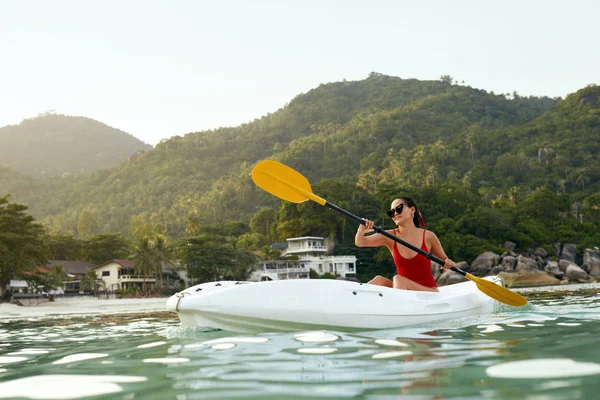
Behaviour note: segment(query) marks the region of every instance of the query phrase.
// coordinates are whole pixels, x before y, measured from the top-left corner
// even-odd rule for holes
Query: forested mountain
[[[156,148],[128,158],[117,167],[74,176],[40,180],[0,170],[0,196],[11,192],[13,201],[28,204],[32,213],[43,221],[50,232],[83,236],[104,232],[120,232],[127,236],[137,232],[157,232],[173,238],[204,231],[211,224],[220,223],[221,234],[237,236],[245,230],[236,221],[246,225],[264,206],[278,210],[262,232],[272,240],[303,234],[336,236],[340,242],[350,241],[356,228],[333,213],[310,204],[288,205],[257,188],[248,176],[253,166],[262,159],[277,159],[300,171],[313,183],[315,193],[355,213],[389,223],[383,212],[395,196],[406,193],[416,199],[431,227],[453,248],[448,252],[460,260],[506,240],[514,240],[520,248],[568,240],[589,243],[600,239],[600,205],[600,164],[598,157],[600,142],[600,87],[591,84],[563,100],[490,93],[442,79],[438,81],[409,80],[372,73],[366,80],[325,84],[298,96],[280,110],[239,127],[192,133],[162,141]]]
[[[11,125],[0,128],[0,166],[7,166],[20,173],[38,177],[44,177],[65,174],[88,173],[98,169],[115,167],[127,157],[141,150],[152,148],[131,135],[97,121],[83,117],[76,117],[47,113],[37,117],[24,120],[18,125]]]

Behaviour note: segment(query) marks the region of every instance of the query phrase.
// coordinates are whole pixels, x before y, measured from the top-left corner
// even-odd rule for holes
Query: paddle
[[[327,207],[346,216],[359,223],[364,224],[363,219],[337,206],[314,194],[309,181],[297,171],[281,163],[271,160],[265,160],[256,165],[252,172],[252,178],[256,185],[275,196],[287,201],[298,203],[310,200]],[[487,295],[503,303],[513,306],[522,306],[527,303],[527,299],[520,295],[494,283],[474,276],[452,265],[450,269],[464,276],[468,279],[476,283],[478,289]],[[401,244],[439,264],[444,266],[444,261],[438,257],[415,246],[389,233],[378,226],[373,226],[373,230]]]

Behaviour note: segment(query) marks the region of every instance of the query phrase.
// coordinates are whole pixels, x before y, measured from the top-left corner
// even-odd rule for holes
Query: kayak
[[[345,331],[359,331],[395,328],[431,322],[492,313],[497,302],[480,291],[474,282],[469,281],[441,287],[438,292],[409,291],[343,280],[309,279],[295,279],[258,282],[232,281],[222,281],[199,284],[177,293],[167,300],[166,309],[177,313],[182,325],[220,329],[228,331],[250,333],[273,331],[277,332],[322,329]],[[502,278],[495,276],[481,278],[502,286]]]

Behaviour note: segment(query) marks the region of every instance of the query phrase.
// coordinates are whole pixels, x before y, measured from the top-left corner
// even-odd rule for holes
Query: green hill
[[[541,186],[569,198],[556,200],[567,204],[591,204],[589,198],[599,189],[600,167],[597,159],[599,140],[598,86],[589,86],[563,100],[513,95],[500,95],[448,82],[408,80],[372,73],[366,80],[325,84],[295,98],[280,110],[242,126],[193,133],[163,141],[153,149],[130,157],[115,167],[86,174],[48,179],[8,179],[0,174],[0,186],[18,202],[28,204],[33,215],[43,220],[52,232],[73,233],[82,214],[97,219],[97,232],[121,232],[129,236],[134,225],[143,223],[158,227],[169,236],[180,237],[195,226],[239,220],[247,222],[263,206],[279,207],[280,201],[256,187],[249,177],[252,165],[265,158],[277,159],[295,168],[316,183],[326,178],[331,181],[319,188],[338,187],[330,194],[337,201],[347,201],[337,197],[348,188],[357,188],[377,196],[378,200],[368,199],[369,207],[381,209],[395,192],[418,193],[429,206],[428,215],[434,220],[456,218],[466,211],[467,200],[488,206],[500,204],[517,191],[524,198]],[[363,195],[350,191],[352,211],[365,211],[355,199]],[[439,196],[441,192],[456,196],[453,201]],[[466,203],[453,207],[459,199]]]
[[[8,166],[20,173],[38,177],[45,177],[69,173],[73,174],[86,173],[99,169],[113,167],[137,151],[150,149],[151,146],[124,132],[88,118],[51,114],[45,114],[38,117],[24,120],[18,125],[7,126],[0,128],[0,165]]]

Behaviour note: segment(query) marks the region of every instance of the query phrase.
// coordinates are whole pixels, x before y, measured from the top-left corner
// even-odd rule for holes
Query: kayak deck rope
[[[181,300],[184,296],[189,294],[190,293],[184,291],[176,294],[176,295],[178,298],[177,303],[175,309],[176,312],[180,311],[178,307]]]

